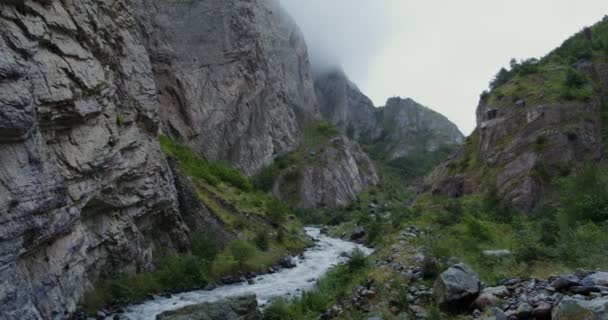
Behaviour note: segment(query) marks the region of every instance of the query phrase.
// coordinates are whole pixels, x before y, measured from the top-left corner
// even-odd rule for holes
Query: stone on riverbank
[[[242,297],[233,298],[212,303],[205,303],[189,306],[171,311],[164,312],[156,317],[156,320],[262,320],[255,295],[250,295]]]

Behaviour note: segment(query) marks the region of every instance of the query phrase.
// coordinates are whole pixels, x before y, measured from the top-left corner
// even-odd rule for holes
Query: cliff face
[[[379,108],[377,112],[378,122],[376,132],[375,143],[380,144],[389,159],[411,156],[416,153],[434,152],[444,145],[460,145],[464,141],[464,137],[457,127],[444,116],[419,104],[412,99],[392,98],[387,101],[385,107]]]
[[[390,160],[408,156],[418,153],[433,152],[443,145],[459,145],[464,141],[464,137],[455,125],[442,115],[417,103],[413,99],[392,98],[388,100],[385,107],[376,108],[370,99],[361,92],[347,77],[342,71],[332,71],[315,76],[315,85],[321,112],[325,119],[338,127],[340,131],[352,138],[364,144],[373,145],[380,157]]]
[[[604,151],[603,137],[606,133],[605,115],[608,104],[608,65],[606,61],[606,51],[597,50],[608,33],[608,19],[600,23],[571,38],[561,47],[539,61],[528,61],[514,67],[511,71],[502,71],[493,83],[494,89],[483,94],[477,110],[477,128],[458,155],[436,169],[427,179],[427,187],[432,193],[452,196],[493,191],[502,199],[523,211],[532,211],[550,190],[554,181],[581,167],[600,160]]]
[[[302,151],[306,153],[297,156],[304,157],[304,161],[281,172],[275,183],[273,192],[281,198],[299,208],[309,209],[322,208],[335,208],[347,205],[356,200],[359,193],[377,184],[379,179],[373,164],[366,153],[364,153],[356,142],[350,141],[346,136],[336,136],[326,143],[313,145]]]
[[[156,140],[159,129],[213,160],[227,160],[250,175],[278,156],[296,148],[302,139],[302,129],[319,118],[305,44],[296,26],[273,0],[243,1],[197,0],[193,1],[89,0],[40,1],[2,1],[0,12],[0,319],[63,319],[71,315],[84,292],[101,276],[153,269],[158,249],[188,249],[190,232],[197,228],[216,229],[220,237],[229,238],[220,221],[203,205],[175,163],[169,165]],[[324,154],[325,165],[306,175],[324,175],[323,188],[345,202],[374,179],[373,169],[355,144],[341,140],[335,150]],[[330,186],[334,177],[340,184]]]
[[[151,266],[155,250],[161,242],[166,248],[186,245],[186,228],[179,215],[172,175],[157,142],[156,89],[145,47],[139,40],[132,8],[124,1],[103,2],[90,0],[75,1],[21,2],[17,5],[0,4],[0,283],[0,319],[63,319],[75,309],[77,302],[96,276],[108,272],[143,270]]]
[[[356,85],[347,78],[343,71],[339,70],[335,70],[315,76],[315,85],[320,111],[323,117],[328,121],[333,124],[342,132],[348,135],[349,138],[362,141],[370,141],[374,135],[374,130],[376,125],[375,108],[371,100],[360,91]]]
[[[297,26],[274,0],[234,1],[219,0],[171,1],[160,0],[148,1],[138,0],[137,7],[146,46],[150,54],[154,75],[160,94],[161,125],[170,136],[187,144],[211,160],[227,160],[250,176],[277,156],[295,148],[299,143],[302,128],[316,118],[318,114],[306,45]]]

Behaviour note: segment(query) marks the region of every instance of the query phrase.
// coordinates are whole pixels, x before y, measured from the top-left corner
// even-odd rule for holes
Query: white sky
[[[313,64],[323,66],[339,64],[359,87],[378,106],[384,105],[387,98],[396,95],[411,98],[445,115],[457,124],[465,134],[469,134],[475,127],[475,111],[480,93],[487,88],[490,80],[502,66],[507,66],[511,58],[540,57],[559,45],[568,37],[584,27],[601,20],[608,12],[608,0],[376,0],[280,0],[294,17],[306,36]]]

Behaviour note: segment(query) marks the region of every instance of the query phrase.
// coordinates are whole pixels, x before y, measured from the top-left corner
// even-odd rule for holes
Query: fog
[[[397,95],[411,98],[445,115],[457,124],[466,135],[476,126],[474,114],[479,95],[486,88],[493,75],[512,58],[540,57],[559,45],[570,35],[602,19],[608,12],[608,1],[604,0],[465,0],[457,1],[435,0],[280,0],[296,20],[306,37],[313,65],[317,69],[340,66],[378,106],[383,105],[388,97]]]

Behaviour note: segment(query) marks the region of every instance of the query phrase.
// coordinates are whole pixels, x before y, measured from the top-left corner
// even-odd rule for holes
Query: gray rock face
[[[482,100],[477,111],[477,125],[479,132],[479,154],[485,166],[503,168],[496,178],[496,186],[499,195],[521,210],[532,210],[547,188],[539,179],[535,179],[533,174],[541,163],[547,175],[558,175],[560,170],[564,165],[596,160],[601,156],[601,125],[599,118],[584,116],[586,114],[590,115],[599,113],[599,105],[593,102],[564,102],[546,105],[531,105],[522,110],[518,107],[496,109]]]
[[[464,137],[455,124],[451,122],[444,116],[419,104],[410,98],[404,99],[396,97],[388,100],[385,107],[378,109],[378,120],[375,141],[382,141],[385,146],[385,151],[391,159],[408,156],[416,153],[436,151],[440,147],[444,145],[459,145],[463,143]]]
[[[250,175],[271,162],[277,156],[293,149],[299,144],[301,129],[311,120],[318,116],[313,80],[305,42],[297,26],[275,0],[239,1],[235,0],[151,1],[135,0],[143,34],[150,57],[160,97],[162,127],[171,137],[182,141],[211,160],[226,160]]]
[[[440,275],[435,282],[433,292],[436,302],[443,310],[450,311],[456,311],[468,309],[472,303],[480,293],[481,285],[479,278],[469,267],[463,264],[458,264],[451,267]]]
[[[110,272],[129,272],[151,268],[159,244],[168,247],[186,247],[188,230],[177,210],[177,198],[172,175],[156,140],[158,107],[152,68],[138,34],[132,9],[125,0],[112,2],[81,0],[77,1],[24,1],[17,7],[6,2],[0,3],[0,319],[65,319],[76,307],[77,302],[98,276]]]
[[[189,306],[173,311],[164,312],[156,317],[157,320],[262,320],[261,312],[258,309],[257,300],[255,295],[248,296],[228,299],[212,303],[205,303]]]
[[[295,202],[296,207],[308,209],[313,208],[333,208],[347,205],[356,199],[358,194],[372,186],[376,185],[379,179],[373,164],[367,155],[363,152],[358,144],[349,140],[343,136],[338,136],[330,141],[317,156],[317,160],[305,165],[296,172],[287,169],[276,181],[273,192],[278,196],[288,201],[291,196],[286,192],[290,191],[298,198]]]
[[[604,320],[608,319],[608,299],[603,298],[599,298],[592,300],[583,300],[566,297],[552,310],[552,319],[557,320],[572,320],[576,319],[595,320]]]
[[[596,162],[601,158],[603,148],[600,98],[606,95],[608,67],[603,61],[579,65],[581,72],[586,73],[602,93],[586,101],[558,101],[530,96],[530,101],[521,101],[516,97],[504,96],[492,99],[493,92],[482,98],[477,109],[477,128],[468,139],[466,146],[459,155],[440,166],[426,179],[427,189],[436,194],[460,196],[464,193],[481,193],[491,189],[495,190],[498,196],[522,211],[532,211],[545,194],[549,192],[552,186],[549,181],[583,165]],[[452,183],[456,177],[460,182],[460,194],[453,193]],[[493,177],[487,182],[481,182],[488,177]],[[470,159],[476,159],[474,164]]]
[[[360,91],[355,84],[351,82],[343,72],[338,70],[315,76],[315,86],[320,107],[321,113],[325,119],[335,125],[350,138],[366,144],[382,145],[381,150],[389,160],[419,153],[432,152],[445,145],[459,145],[464,141],[464,137],[455,124],[442,115],[430,109],[423,106],[411,99],[393,98],[388,100],[385,107],[375,108],[371,100]]]
[[[372,101],[360,91],[356,85],[350,81],[343,71],[338,69],[315,76],[315,85],[320,111],[324,118],[336,126],[351,139],[362,141],[370,141],[374,135],[376,121],[375,108]]]

